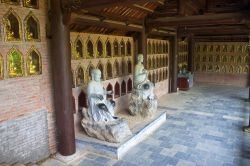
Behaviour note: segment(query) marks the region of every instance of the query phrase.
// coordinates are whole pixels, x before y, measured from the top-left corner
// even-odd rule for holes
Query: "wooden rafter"
[[[72,9],[75,10],[84,9],[89,10],[93,10],[107,8],[117,6],[128,6],[132,4],[141,4],[149,2],[161,3],[163,1],[157,0],[93,0],[91,1],[83,1],[80,3],[75,3],[71,4]]]
[[[88,26],[92,26],[108,28],[113,29],[119,29],[129,31],[135,31],[139,32],[142,30],[142,26],[141,25],[133,24],[127,24],[123,22],[116,21],[105,19],[103,20],[97,17],[89,16],[84,16],[76,14],[72,14],[71,16],[71,20],[70,25]]]
[[[222,24],[231,23],[231,24],[235,23],[237,24],[238,23],[243,19],[249,16],[250,13],[248,12],[242,12],[238,13],[231,13],[215,14],[199,15],[180,17],[181,16],[171,17],[166,17],[154,19],[150,19],[148,20],[149,24],[160,26],[184,26],[193,25],[197,24],[197,25],[201,24],[205,25],[216,24]]]

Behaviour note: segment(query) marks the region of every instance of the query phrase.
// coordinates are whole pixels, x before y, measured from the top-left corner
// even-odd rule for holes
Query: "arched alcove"
[[[195,68],[196,71],[200,71],[200,64],[198,63],[196,63]]]
[[[246,55],[244,58],[244,62],[245,64],[249,64],[249,58],[250,60],[249,55]]]
[[[126,46],[127,56],[130,56],[132,51],[131,50],[131,45],[130,41],[127,41]]]
[[[120,66],[118,61],[116,60],[114,64],[113,70],[114,68],[113,74],[114,72],[114,77],[119,77],[120,73]]]
[[[111,57],[112,55],[112,49],[110,48],[112,48],[111,45],[110,41],[108,40],[107,39],[106,46],[106,55],[107,57]]]
[[[159,53],[162,54],[163,52],[163,47],[162,43],[160,43],[159,48]]]
[[[132,91],[132,80],[129,78],[127,82],[127,93],[131,93]]]
[[[202,71],[205,72],[207,71],[207,68],[205,64],[203,64],[202,67]]]
[[[155,83],[156,83],[156,74],[157,73],[153,72],[152,82]]]
[[[121,93],[122,97],[124,95],[126,95],[126,83],[123,79],[121,86]]]
[[[168,69],[166,67],[165,72],[165,79],[168,79]]]
[[[238,66],[235,66],[235,68],[234,72],[238,74],[242,73],[242,69],[240,65],[236,65]]]
[[[159,56],[157,59],[157,66],[158,68],[161,67],[161,60]]]
[[[124,59],[123,58],[121,65],[121,70],[122,68],[121,72],[122,70],[122,76],[126,75],[127,74],[126,69],[126,63]]]
[[[148,79],[152,82],[151,73],[149,71],[148,75]]]
[[[97,44],[97,57],[102,57],[103,55],[103,45],[100,39],[98,39]]]
[[[83,44],[81,43],[83,43],[80,37],[79,36],[76,40],[75,44],[76,56],[74,57],[78,58],[76,59],[83,58]]]
[[[116,81],[115,88],[115,93],[113,94],[115,94],[114,98],[116,98],[120,97],[120,84],[117,82]]]
[[[88,76],[87,77],[87,81],[90,81],[91,79],[91,72],[94,68],[95,67],[91,64],[90,63],[87,69],[87,72]]]
[[[83,108],[87,108],[88,107],[87,102],[87,95],[83,92],[85,91],[81,91],[78,97],[78,103],[79,107],[78,107],[81,111],[82,109]]]
[[[107,74],[106,75],[108,79],[111,79],[113,76],[112,64],[108,61],[106,66],[106,70]]]
[[[217,45],[216,48],[216,52],[220,52],[220,45]]]
[[[104,80],[105,80],[104,74],[104,70],[103,66],[101,62],[99,62],[97,66],[97,67],[101,72],[101,79]]]
[[[20,51],[14,48],[13,49],[12,48],[8,54],[8,76],[11,78],[16,77],[20,77],[24,75],[23,64],[23,59],[22,55]]]
[[[127,64],[127,68],[128,74],[132,74],[132,65],[131,60],[128,60]]]
[[[26,7],[38,9],[39,5],[39,4],[38,0],[23,0],[23,5]],[[14,0],[16,1],[18,0]]]
[[[4,63],[2,55],[0,53],[0,79],[1,81],[4,77]]]
[[[77,87],[82,86],[83,86],[84,82],[84,72],[83,68],[79,66],[77,69],[76,74],[76,85]]]
[[[148,42],[147,46],[147,50],[148,54],[152,54],[151,42]]]
[[[234,67],[231,65],[229,65],[227,71],[227,72],[232,74],[234,71]]]
[[[227,63],[227,56],[225,55],[222,56],[222,61],[223,63]]]
[[[108,91],[112,91],[113,93],[113,87],[111,83],[109,83],[106,89]],[[108,94],[105,96],[109,99],[112,99],[113,98],[113,94]]]
[[[123,40],[122,40],[120,44],[121,52],[121,56],[125,56],[125,44]]]
[[[38,75],[42,73],[41,57],[40,53],[36,50],[34,48],[30,48],[32,49],[29,52],[27,62],[27,71],[28,75]]]
[[[114,50],[114,56],[119,56],[119,45],[117,40],[115,40],[113,44]]]
[[[148,58],[148,68],[151,69],[152,67],[152,61],[151,63],[152,59],[150,58]]]
[[[209,63],[207,71],[212,72],[213,72],[213,66],[214,65],[210,64]]]
[[[154,58],[153,56],[152,61],[152,65],[153,69],[157,68],[155,56]]]
[[[249,72],[249,67],[250,66],[246,65],[243,70],[243,73],[248,74]]]
[[[11,9],[7,12],[8,13],[4,15],[3,19],[4,27],[5,37],[6,41],[17,41],[21,40],[21,26],[20,21],[21,23],[20,19],[16,13]]]
[[[87,43],[87,53],[88,57],[93,58],[94,57],[94,53],[93,42],[90,40],[88,40]]]
[[[242,63],[242,59],[241,56],[238,55],[237,59],[237,63],[240,64]]]
[[[26,17],[24,21],[25,23],[25,37],[26,41],[40,41],[40,29],[39,20],[31,13],[33,12],[30,12],[27,17]]]
[[[214,70],[216,72],[220,72],[220,68],[219,65],[215,65]]]
[[[156,53],[156,47],[154,41],[152,44],[152,48],[151,53],[154,54]]]

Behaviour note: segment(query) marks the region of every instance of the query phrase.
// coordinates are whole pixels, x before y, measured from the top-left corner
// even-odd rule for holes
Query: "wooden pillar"
[[[51,3],[51,30],[52,40],[51,47],[52,67],[53,71],[54,91],[54,98],[56,118],[57,131],[58,145],[58,150],[60,154],[66,156],[71,155],[75,153],[75,142],[74,123],[72,107],[72,94],[71,75],[70,48],[70,35],[69,28],[67,22],[68,15],[65,15],[66,13],[63,14],[61,0],[52,0]]]
[[[169,73],[170,71],[170,90],[169,88],[170,93],[177,92],[177,72],[178,74],[177,67],[177,35],[176,35],[170,38],[170,49],[171,47],[170,54],[171,52],[170,57],[170,63],[169,65],[170,69]]]
[[[191,71],[193,74],[194,70],[194,60],[193,62],[194,56],[194,48],[195,46],[193,34],[190,34],[188,37],[188,71]]]
[[[140,33],[138,39],[138,53],[142,53],[144,57],[144,63],[143,63],[145,68],[148,69],[147,56],[147,36],[145,24],[143,24],[143,29]],[[136,58],[137,60],[137,56],[136,54]]]

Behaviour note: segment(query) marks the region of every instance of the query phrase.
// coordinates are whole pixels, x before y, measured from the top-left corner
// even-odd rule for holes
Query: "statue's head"
[[[143,62],[143,54],[138,54],[137,61],[139,62]]]
[[[94,80],[98,82],[101,80],[101,71],[98,69],[94,69],[92,70],[91,71],[91,76],[92,80]]]

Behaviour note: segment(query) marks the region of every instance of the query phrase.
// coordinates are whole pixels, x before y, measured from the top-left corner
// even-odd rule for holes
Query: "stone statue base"
[[[88,136],[96,138],[101,140],[110,142],[114,143],[118,143],[123,141],[127,138],[132,135],[132,134],[128,126],[127,122],[123,119],[116,117],[115,116],[115,120],[110,121],[106,122],[100,121],[102,122],[97,122],[91,119],[87,118],[83,118],[81,122],[82,125],[84,129]]]
[[[143,117],[152,117],[155,112],[156,112],[157,108],[157,98],[155,96],[150,98],[145,99],[141,96],[139,92],[137,92],[138,90],[133,89],[130,100],[129,107],[129,113],[134,116],[139,115]]]

